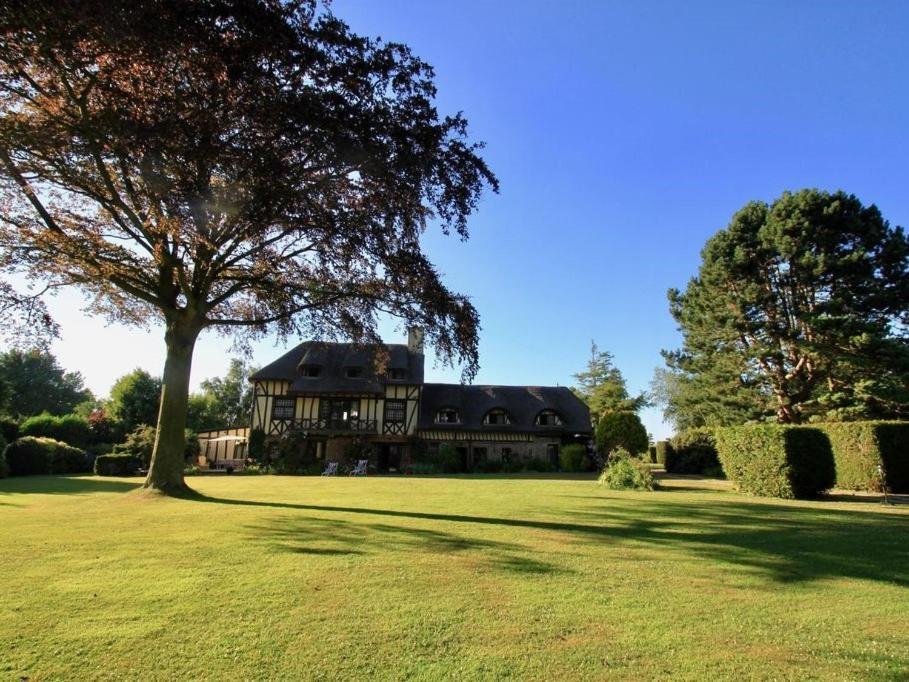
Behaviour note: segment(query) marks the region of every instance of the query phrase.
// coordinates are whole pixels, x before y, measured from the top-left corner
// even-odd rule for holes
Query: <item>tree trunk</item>
[[[163,376],[156,438],[148,474],[143,487],[170,495],[186,494],[191,491],[184,481],[183,473],[185,464],[185,429],[187,414],[189,384],[193,351],[199,330],[184,324],[168,323],[165,338],[167,353]]]

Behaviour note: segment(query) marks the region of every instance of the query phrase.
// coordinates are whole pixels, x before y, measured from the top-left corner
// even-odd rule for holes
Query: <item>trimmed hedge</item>
[[[11,476],[84,473],[90,471],[86,452],[50,438],[41,438],[26,436],[16,440],[6,448],[5,455]]]
[[[598,452],[605,455],[620,447],[626,449],[633,455],[638,455],[647,451],[649,444],[649,437],[645,427],[636,413],[627,411],[618,411],[604,413],[600,418],[596,428],[595,438]]]
[[[672,448],[668,440],[657,441],[655,445],[655,462],[658,464],[665,465],[667,459],[668,451]]]
[[[666,450],[664,463],[667,473],[693,474],[714,473],[720,466],[715,441],[712,430],[705,428],[695,428],[680,432],[669,441],[669,446]]]
[[[84,448],[91,442],[91,432],[87,420],[75,415],[54,416],[49,414],[42,414],[26,419],[19,427],[19,436],[45,437],[79,448]]]
[[[101,476],[126,476],[135,475],[139,470],[141,462],[138,458],[130,454],[117,453],[119,454],[109,454],[97,456],[94,463],[94,474]]]
[[[888,490],[894,493],[909,493],[909,422],[875,421],[829,423],[818,425],[827,435],[832,446],[836,469],[836,487],[851,490],[882,491],[879,467],[883,468]]]
[[[760,424],[716,429],[715,434],[717,450],[725,473],[745,492],[760,496],[803,499],[816,498],[835,484],[835,466],[829,439],[821,429],[810,427],[797,427],[768,424]]]
[[[582,472],[586,455],[586,449],[584,445],[580,444],[568,444],[561,447],[559,453],[560,470],[564,472]]]

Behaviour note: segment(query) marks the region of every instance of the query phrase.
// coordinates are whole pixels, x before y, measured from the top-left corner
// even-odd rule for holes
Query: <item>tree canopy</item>
[[[184,490],[182,451],[192,353],[198,334],[205,328],[256,335],[272,329],[283,335],[350,338],[363,343],[378,343],[378,317],[385,312],[422,329],[442,360],[461,364],[467,379],[477,372],[478,313],[467,297],[447,289],[419,241],[429,222],[466,239],[468,219],[486,188],[497,189],[497,181],[467,137],[467,121],[460,115],[441,116],[436,109],[433,71],[404,45],[360,37],[315,0],[36,0],[0,7],[0,201],[0,270],[23,273],[45,287],[77,286],[89,295],[89,311],[134,324],[163,321],[168,352],[164,369],[161,419],[147,486],[177,492]]]
[[[91,392],[84,387],[82,375],[78,372],[67,372],[58,363],[54,355],[38,350],[25,351],[14,349],[0,354],[0,396],[4,401],[1,411],[15,417],[26,417],[46,412],[53,415],[69,414],[79,404],[92,398]]]
[[[145,370],[138,368],[117,379],[111,388],[109,401],[106,406],[106,410],[111,418],[121,423],[123,430],[129,432],[141,425],[154,426],[158,419],[162,383],[160,378],[153,376]]]
[[[594,425],[604,413],[614,411],[628,411],[635,412],[648,405],[648,396],[643,394],[633,397],[629,394],[625,380],[621,372],[614,364],[614,357],[609,351],[600,351],[596,343],[591,341],[591,356],[584,370],[574,375],[577,385],[571,390],[588,405]]]
[[[703,249],[700,270],[684,291],[669,291],[670,309],[685,339],[682,349],[664,354],[671,371],[657,375],[656,387],[671,417],[683,426],[716,425],[771,418],[790,424],[815,419],[847,419],[909,416],[909,349],[906,332],[909,321],[909,247],[902,227],[891,227],[875,206],[864,206],[854,195],[807,190],[784,194],[771,204],[752,202],[736,213],[728,227],[711,238]]]

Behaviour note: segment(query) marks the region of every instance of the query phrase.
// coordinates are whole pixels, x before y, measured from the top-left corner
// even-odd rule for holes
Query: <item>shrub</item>
[[[90,444],[109,443],[114,443],[122,441],[125,437],[123,424],[113,419],[104,408],[92,409],[87,418],[90,434]]]
[[[256,427],[251,430],[248,439],[248,457],[256,462],[263,462],[265,459],[266,451],[265,447],[266,435],[263,429]]]
[[[645,461],[653,464],[657,462],[656,455],[656,448],[655,444],[651,444],[648,448],[647,455]]]
[[[139,460],[142,466],[148,466],[150,462],[156,436],[156,428],[146,425],[140,425],[135,428],[128,434],[124,442],[114,447],[113,454],[129,455]]]
[[[411,459],[413,464],[424,473],[462,473],[464,466],[462,459],[455,446],[449,443],[444,442],[439,444],[436,452],[431,452],[423,446],[411,449]],[[481,470],[478,464],[477,471]],[[415,470],[412,465],[411,469]]]
[[[124,453],[117,453],[113,454],[100,455],[95,459],[94,468],[94,474],[101,476],[128,476],[137,474],[141,464],[138,458],[130,454]]]
[[[531,458],[522,463],[522,470],[526,472],[530,472],[547,473],[555,471],[555,466],[547,459]]]
[[[325,468],[315,461],[314,448],[310,447],[306,437],[303,433],[296,431],[290,433],[278,443],[274,464],[277,472],[285,474],[293,474],[320,473]]]
[[[586,455],[586,449],[584,445],[580,444],[571,444],[560,447],[559,457],[560,469],[565,472],[579,472],[583,470],[584,462]]]
[[[793,427],[769,424],[757,424],[715,430],[717,448],[722,466],[727,476],[737,484],[741,490],[755,495],[799,499],[816,497],[834,485],[835,475],[833,456],[828,438],[820,429],[809,427]]]
[[[879,466],[883,471],[888,490],[895,493],[909,493],[909,422],[862,421],[858,422],[831,423],[819,425],[827,435],[831,443],[836,469],[836,486],[843,489],[877,491],[883,489]]]
[[[10,474],[16,476],[81,473],[89,472],[87,455],[84,451],[53,439],[25,436],[15,441],[6,448],[5,454]]]
[[[6,478],[9,474],[8,466],[6,461],[5,452],[7,446],[7,442],[5,438],[1,432],[0,435],[0,478]]]
[[[14,419],[8,416],[0,417],[0,435],[2,435],[7,444],[16,440],[19,436],[19,423]]]
[[[654,486],[653,478],[649,468],[645,463],[631,456],[628,451],[620,448],[610,453],[607,465],[603,470],[598,479],[598,484],[613,490],[653,490]]]
[[[671,446],[668,440],[657,441],[654,448],[655,452],[655,462],[665,466],[669,449],[671,449]]]
[[[41,437],[48,438],[68,444],[74,447],[83,448],[87,446],[92,438],[88,422],[84,419],[75,415],[54,416],[46,413],[28,418],[21,425],[19,431],[21,436]]]
[[[597,449],[601,453],[610,453],[617,448],[622,448],[628,451],[634,456],[646,451],[649,445],[649,439],[646,429],[637,414],[630,412],[619,411],[621,412],[608,412],[601,417],[597,425],[596,434]]]
[[[664,456],[664,465],[667,472],[686,474],[701,474],[719,468],[719,461],[716,449],[715,439],[711,429],[703,428],[695,428],[682,431],[670,440],[670,447],[666,449]]]

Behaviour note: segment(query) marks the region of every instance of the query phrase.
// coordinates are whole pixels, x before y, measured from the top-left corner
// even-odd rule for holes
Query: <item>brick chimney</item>
[[[424,334],[422,328],[413,326],[415,327],[408,327],[407,331],[408,335],[407,344],[409,352],[416,354],[423,354],[424,350]]]

